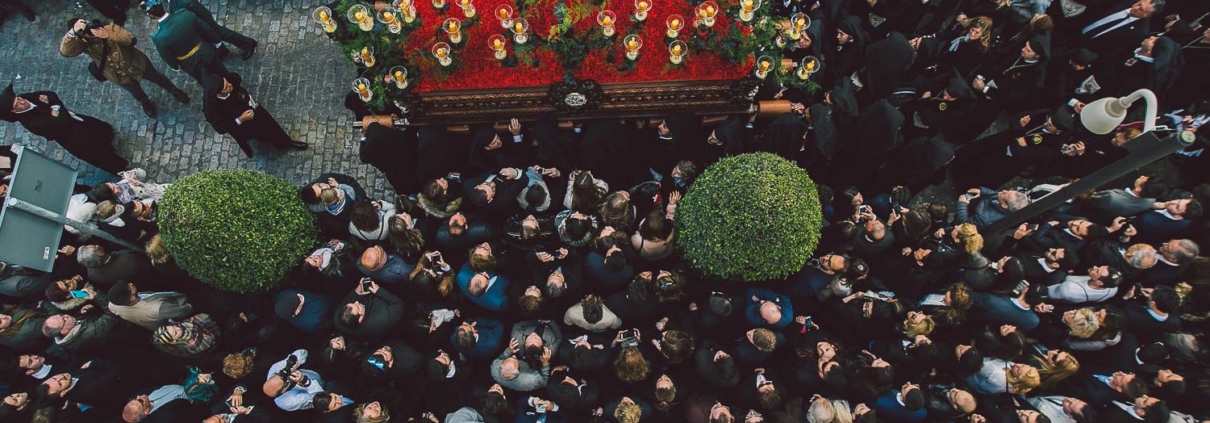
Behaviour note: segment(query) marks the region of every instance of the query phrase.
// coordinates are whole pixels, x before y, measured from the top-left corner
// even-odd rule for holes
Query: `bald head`
[[[383,249],[379,246],[375,246],[365,250],[361,256],[360,261],[361,266],[371,271],[375,271],[380,270],[385,263],[386,259],[386,255]]]
[[[780,308],[773,302],[765,301],[767,302],[762,303],[759,310],[761,317],[769,324],[776,324],[781,320],[782,316]]]
[[[224,418],[224,415],[214,415],[212,416],[207,418],[202,421],[202,423],[226,423],[223,418]]]
[[[285,385],[285,380],[280,375],[276,374],[265,381],[263,385],[263,393],[270,398],[275,398],[281,393],[282,389]]]
[[[511,357],[502,361],[500,372],[502,378],[506,380],[514,380],[519,374],[519,361],[515,358]]]
[[[122,420],[128,423],[137,423],[144,419],[148,414],[150,403],[147,401],[146,396],[140,396],[128,402],[124,407],[122,411]]]

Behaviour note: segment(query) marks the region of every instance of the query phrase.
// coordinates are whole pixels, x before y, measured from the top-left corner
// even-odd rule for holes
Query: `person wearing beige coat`
[[[87,55],[106,80],[116,83],[139,101],[145,113],[153,119],[157,114],[156,106],[141,87],[141,81],[145,79],[165,89],[183,104],[189,104],[189,96],[153,66],[147,56],[135,47],[136,41],[135,36],[120,26],[111,22],[92,29],[85,19],[73,18],[69,24],[69,29],[61,41],[60,54],[66,57],[75,57],[83,54]]]

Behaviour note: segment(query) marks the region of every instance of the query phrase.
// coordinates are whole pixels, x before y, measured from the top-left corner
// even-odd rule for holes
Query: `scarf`
[[[965,42],[970,41],[969,34],[956,38],[951,41],[948,51],[953,52],[957,51],[960,45]]]

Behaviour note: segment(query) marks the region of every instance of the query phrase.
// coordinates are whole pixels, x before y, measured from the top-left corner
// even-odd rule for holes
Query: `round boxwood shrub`
[[[270,290],[280,285],[284,275],[309,253],[317,237],[316,219],[297,197],[297,189],[283,179],[250,170],[231,169],[206,171],[181,178],[169,187],[159,204],[159,228],[165,245],[180,267],[193,277],[215,288],[244,293]]]
[[[821,206],[815,184],[802,169],[777,155],[765,153],[751,153],[722,159],[705,170],[690,187],[677,209],[675,222],[679,232],[677,244],[689,265],[708,275],[724,279],[754,282],[782,278],[801,269],[818,244],[822,218]]]

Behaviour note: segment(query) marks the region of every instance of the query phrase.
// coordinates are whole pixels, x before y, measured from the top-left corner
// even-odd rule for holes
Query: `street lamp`
[[[1081,122],[1090,132],[1101,135],[1110,133],[1122,123],[1126,116],[1128,109],[1133,103],[1141,98],[1146,101],[1146,115],[1143,132],[1150,132],[1154,130],[1158,112],[1158,102],[1153,92],[1147,89],[1140,89],[1127,96],[1119,98],[1107,97],[1092,102],[1085,105],[1080,113]]]

